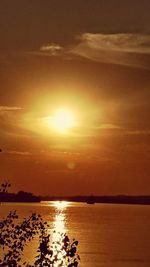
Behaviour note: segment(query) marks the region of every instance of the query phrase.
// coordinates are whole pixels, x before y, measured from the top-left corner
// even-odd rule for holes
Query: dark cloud
[[[38,49],[41,45],[53,42],[62,44],[66,44],[73,40],[75,35],[86,32],[100,33],[141,32],[149,32],[150,24],[150,19],[149,14],[150,4],[149,0],[132,0],[134,1],[125,0],[121,1],[117,0],[110,1],[96,0],[91,1],[89,0],[76,1],[72,0],[59,1],[51,0],[45,0],[44,2],[41,0],[22,1],[16,0],[13,1],[5,0],[0,1],[0,37],[1,35],[0,50],[15,50],[20,49],[27,50]]]

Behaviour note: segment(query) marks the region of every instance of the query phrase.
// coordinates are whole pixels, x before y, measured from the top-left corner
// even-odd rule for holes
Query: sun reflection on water
[[[53,223],[53,228],[54,230],[52,234],[52,242],[56,243],[55,244],[55,249],[60,252],[57,253],[58,261],[59,262],[55,264],[55,267],[58,267],[61,261],[65,255],[65,251],[62,249],[63,245],[62,239],[64,233],[65,234],[67,232],[66,223],[66,218],[65,211],[68,206],[69,206],[69,202],[65,201],[55,201],[53,204],[53,206],[56,208],[56,212]],[[62,266],[64,266],[63,264]]]
[[[53,204],[53,205],[56,209],[56,212],[53,223],[53,227],[54,231],[53,236],[53,240],[57,240],[60,236],[60,233],[66,233],[67,229],[66,228],[66,218],[65,211],[68,206],[69,206],[69,202],[65,201],[55,201]]]
[[[57,208],[57,211],[64,211],[62,210],[66,209],[66,207],[67,207],[71,204],[69,202],[65,201],[54,201],[52,205],[53,206]]]

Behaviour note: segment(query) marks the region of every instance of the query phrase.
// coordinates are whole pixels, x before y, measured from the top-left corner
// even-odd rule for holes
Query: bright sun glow
[[[52,117],[51,118],[51,125],[53,129],[60,133],[64,133],[64,134],[68,132],[71,128],[73,128],[76,124],[75,120],[74,115],[70,110],[62,109],[57,111],[56,111]]]
[[[66,201],[54,201],[53,204],[53,206],[57,208],[57,209],[61,209],[62,210],[69,206],[70,203]]]

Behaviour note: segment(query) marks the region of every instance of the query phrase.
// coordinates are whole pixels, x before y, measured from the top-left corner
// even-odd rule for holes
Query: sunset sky
[[[0,174],[1,180],[9,180],[12,184],[12,191],[22,190],[45,195],[87,195],[92,193],[96,195],[113,194],[150,194],[150,0],[144,0],[28,0],[0,0],[0,147],[3,151],[0,155]],[[61,121],[64,113],[68,115],[65,125]]]

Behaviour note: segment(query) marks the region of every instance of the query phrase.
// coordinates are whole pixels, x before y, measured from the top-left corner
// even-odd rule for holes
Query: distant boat
[[[87,200],[87,204],[95,204],[95,199],[93,195],[92,195],[90,196],[89,196]]]

